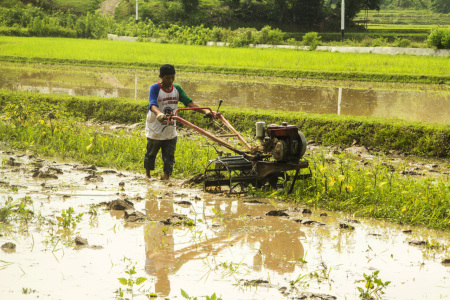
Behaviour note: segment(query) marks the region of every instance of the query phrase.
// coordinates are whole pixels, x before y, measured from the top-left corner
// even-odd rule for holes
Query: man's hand
[[[207,111],[204,115],[204,118],[212,119],[214,116],[211,111]]]
[[[161,123],[167,119],[166,115],[165,114],[160,112],[160,113],[157,114],[156,119]]]

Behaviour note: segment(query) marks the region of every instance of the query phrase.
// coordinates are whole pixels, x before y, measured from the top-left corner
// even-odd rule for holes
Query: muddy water
[[[381,281],[391,281],[382,297],[386,299],[450,299],[450,266],[443,264],[443,260],[450,257],[450,233],[417,227],[401,226],[369,219],[355,218],[349,215],[313,210],[310,214],[301,207],[271,200],[208,194],[195,187],[184,187],[181,180],[172,179],[169,183],[144,179],[142,175],[103,169],[92,170],[72,163],[46,161],[27,156],[2,152],[0,196],[1,209],[8,198],[16,201],[28,195],[33,203],[26,206],[34,211],[35,217],[27,224],[19,219],[10,221],[10,226],[0,223],[0,245],[10,242],[16,245],[15,250],[0,250],[1,299],[27,299],[31,296],[47,299],[113,299],[119,287],[125,290],[125,297],[132,298],[117,278],[130,278],[124,271],[135,266],[136,273],[132,278],[143,277],[147,279],[143,284],[134,287],[135,299],[145,299],[144,294],[156,293],[159,299],[182,299],[181,289],[202,300],[214,293],[224,299],[292,299],[309,293],[329,295],[329,299],[359,299],[358,287],[364,287],[363,274],[371,274],[378,269]],[[72,206],[76,214],[85,213],[72,233],[64,233],[56,222],[62,211]],[[126,221],[124,211],[108,210],[106,204],[119,199],[127,199],[135,206],[126,213],[141,212],[147,217],[142,222]],[[88,246],[75,246],[73,241],[77,235],[88,240]],[[437,248],[410,245],[409,241],[427,241]],[[32,177],[35,173],[53,175],[58,178]],[[276,210],[285,216],[271,216],[266,213]],[[350,224],[355,230],[342,229],[340,224]],[[97,215],[88,213],[97,210]],[[176,219],[184,215],[187,219]]]
[[[224,105],[250,108],[273,109],[291,111],[302,111],[312,113],[400,118],[409,120],[450,124],[450,88],[444,85],[426,85],[379,83],[357,83],[351,82],[307,80],[288,78],[277,78],[208,74],[178,73],[177,80],[194,100],[202,105],[216,107],[220,98],[225,100]],[[18,64],[2,63],[0,70],[0,88],[47,93],[109,97],[123,97],[143,100],[148,99],[148,87],[158,80],[157,72],[151,71],[96,68],[65,66],[54,66],[30,64]]]

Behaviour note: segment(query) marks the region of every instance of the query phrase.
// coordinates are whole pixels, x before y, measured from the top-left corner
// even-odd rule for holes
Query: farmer
[[[179,100],[186,106],[191,108],[196,107],[200,107],[189,97],[188,97],[180,85],[173,83],[175,79],[175,69],[173,65],[165,64],[160,67],[160,72],[159,76],[161,81],[152,85],[149,91],[149,103],[147,116],[145,133],[147,138],[147,148],[144,160],[144,167],[146,170],[146,175],[149,179],[151,176],[150,171],[155,169],[155,161],[157,154],[161,147],[163,164],[163,173],[160,180],[168,180],[172,173],[175,160],[175,155],[177,135],[175,126],[168,126],[167,115],[171,114],[177,109]],[[206,117],[212,117],[210,112],[202,109],[198,112],[204,113]]]

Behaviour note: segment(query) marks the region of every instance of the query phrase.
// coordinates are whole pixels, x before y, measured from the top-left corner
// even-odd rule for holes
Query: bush
[[[398,47],[403,47],[401,48],[409,47],[411,45],[411,41],[408,39],[400,38],[396,38],[395,42],[394,43],[395,46]]]
[[[306,33],[303,37],[303,41],[304,45],[309,46],[309,50],[315,50],[320,44],[321,35],[319,37],[317,32],[308,32],[310,33]]]
[[[438,49],[450,49],[450,28],[445,28],[447,29],[441,28],[434,28],[436,29],[432,29],[430,34],[427,39],[428,46],[435,47]]]

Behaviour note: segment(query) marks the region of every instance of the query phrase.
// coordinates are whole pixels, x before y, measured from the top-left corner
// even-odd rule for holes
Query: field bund
[[[313,140],[327,146],[349,146],[356,141],[360,145],[376,151],[385,151],[394,150],[418,156],[450,158],[450,125],[428,123],[412,122],[394,119],[358,117],[274,111],[234,108],[227,107],[220,110],[223,114],[238,131],[247,132],[254,129],[256,121],[263,121],[267,124],[279,124],[284,121],[297,125],[309,140]],[[79,97],[60,95],[49,95],[25,92],[16,92],[1,90],[0,95],[0,105],[4,105],[8,100],[28,98],[41,105],[47,105],[60,104],[75,115],[81,116],[87,120],[94,119],[101,121],[124,123],[135,123],[142,122],[149,102],[113,98],[87,97]],[[201,127],[208,127],[207,121],[198,114],[185,113],[184,117],[191,122]]]

